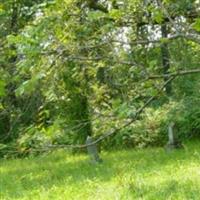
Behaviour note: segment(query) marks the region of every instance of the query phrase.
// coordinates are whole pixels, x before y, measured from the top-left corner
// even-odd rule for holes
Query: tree
[[[8,48],[4,47],[5,66],[12,64],[16,66],[12,75],[6,66],[2,72],[5,77],[0,87],[4,103],[10,110],[9,116],[20,117],[16,132],[23,130],[21,136],[30,135],[28,128],[39,137],[46,136],[51,143],[83,144],[88,135],[100,136],[107,132],[114,137],[108,141],[117,144],[116,130],[120,131],[122,137],[118,140],[123,141],[124,134],[131,141],[133,127],[132,122],[136,120],[143,121],[146,115],[139,116],[147,108],[155,110],[164,107],[172,101],[177,101],[177,96],[185,99],[184,93],[191,93],[187,83],[197,85],[197,78],[191,75],[190,79],[180,78],[171,83],[175,77],[199,72],[195,65],[199,62],[199,56],[192,56],[199,53],[199,24],[198,7],[194,1],[142,1],[136,0],[128,1],[66,1],[62,4],[57,0],[51,5],[38,2],[33,7],[33,2],[27,5],[25,1],[20,4],[20,8],[28,7],[32,14],[29,16],[20,14],[18,20],[18,28],[15,34],[7,35]],[[12,77],[11,81],[15,87],[6,94],[4,85],[9,85],[8,77]],[[22,103],[27,106],[31,99],[30,108],[23,110]],[[9,7],[14,16],[16,10]],[[9,54],[12,45],[14,54]],[[12,23],[14,31],[16,23]],[[10,119],[12,127],[14,122]],[[6,59],[9,55],[12,59]],[[196,94],[196,88],[192,94]],[[165,92],[161,91],[165,87]],[[17,17],[13,17],[14,21]]]

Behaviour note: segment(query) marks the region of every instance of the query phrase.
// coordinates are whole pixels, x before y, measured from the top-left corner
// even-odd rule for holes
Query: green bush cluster
[[[147,108],[140,120],[135,121],[135,123],[127,128],[126,128],[119,133],[105,144],[105,148],[108,142],[112,144],[112,147],[123,148],[129,148],[136,147],[141,148],[149,146],[164,146],[168,139],[167,133],[168,129],[169,122],[174,122],[176,125],[175,129],[177,135],[180,140],[183,140],[194,137],[200,137],[200,108],[198,102],[198,98],[194,99],[194,98],[187,99],[187,98],[180,102],[170,102],[158,108]]]

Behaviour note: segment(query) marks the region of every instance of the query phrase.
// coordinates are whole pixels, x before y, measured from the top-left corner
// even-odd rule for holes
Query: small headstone
[[[95,144],[89,145],[94,142],[93,138],[90,136],[88,136],[86,140],[86,145],[88,145],[87,148],[88,153],[90,157],[92,163],[98,163],[102,162],[102,160],[99,156],[97,145]]]
[[[174,149],[181,148],[183,147],[181,143],[178,139],[175,129],[175,123],[173,122],[171,122],[168,127],[168,142],[165,147],[167,151],[170,151]]]

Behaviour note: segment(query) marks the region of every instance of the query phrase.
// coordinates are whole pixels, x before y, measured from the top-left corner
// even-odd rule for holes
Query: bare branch
[[[199,69],[195,69],[183,71],[180,71],[172,73],[161,75],[151,75],[147,78],[150,79],[156,79],[167,78],[177,76],[182,76],[192,74],[200,73],[200,67]]]

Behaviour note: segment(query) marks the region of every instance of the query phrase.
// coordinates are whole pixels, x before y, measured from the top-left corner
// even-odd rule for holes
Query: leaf
[[[26,93],[27,94],[29,94],[34,91],[36,82],[35,81],[34,79],[30,79],[30,80],[25,81],[19,86],[21,87],[18,87],[15,91],[16,95],[19,96],[20,96]]]
[[[158,11],[155,11],[154,15],[154,19],[157,23],[161,24],[163,21],[163,16],[162,12]]]
[[[5,96],[6,92],[5,91],[5,84],[6,86],[5,81],[1,80],[0,80],[0,97]]]
[[[3,4],[1,2],[0,4],[0,16],[5,14],[6,12]]]
[[[88,13],[88,19],[92,21],[98,20],[104,17],[105,17],[105,13],[98,11],[92,11]]]
[[[8,147],[7,146],[7,145],[0,143],[0,150],[2,150]]]
[[[112,9],[109,14],[110,16],[111,17],[115,19],[120,19],[122,16],[122,12],[118,9]]]
[[[197,18],[194,24],[193,23],[193,27],[195,30],[200,32],[200,18]]]

